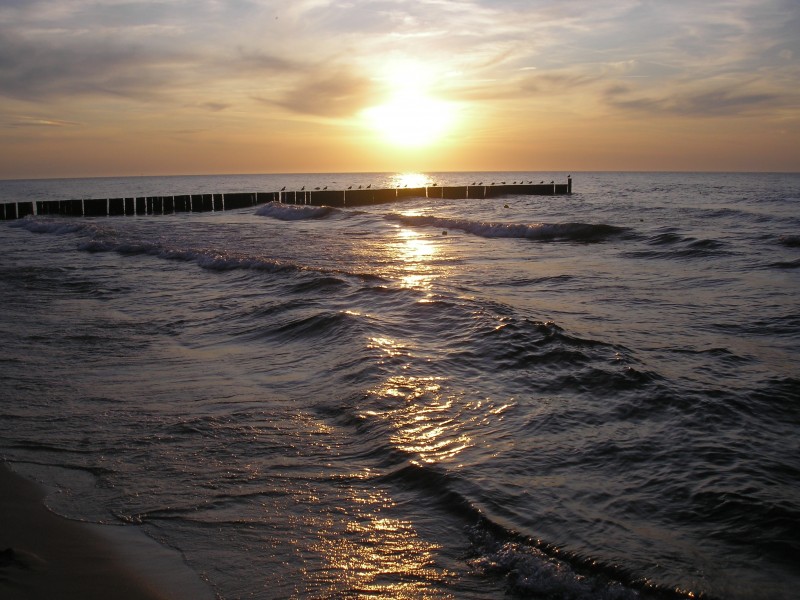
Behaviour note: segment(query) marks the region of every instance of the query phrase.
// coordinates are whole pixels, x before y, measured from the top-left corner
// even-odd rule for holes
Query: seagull
[[[367,187],[367,189],[371,188],[371,184],[370,183]]]
[[[305,186],[303,186],[300,191],[304,191],[305,190]]]
[[[323,189],[323,190],[327,190],[327,186],[326,185]]]
[[[472,186],[476,185],[476,182],[472,182],[471,186],[472,184]]]
[[[544,183],[543,179],[541,182],[540,180],[540,184],[543,184]]]
[[[320,190],[320,187],[316,187],[315,190],[318,191]]]
[[[353,186],[351,185],[346,189],[351,190]]]
[[[280,191],[285,191],[286,187],[284,187],[286,186],[282,187]]]
[[[482,186],[483,184],[483,182],[479,182],[481,183],[477,184]]]
[[[362,189],[362,185],[360,185],[359,184],[358,189]]]

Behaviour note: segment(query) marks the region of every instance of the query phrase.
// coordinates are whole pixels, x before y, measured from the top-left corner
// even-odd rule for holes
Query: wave
[[[788,247],[800,247],[800,235],[783,235],[778,240],[781,245]]]
[[[647,243],[651,245],[671,245],[683,241],[685,238],[678,233],[673,229],[671,228],[653,236],[647,240]]]
[[[338,211],[334,208],[326,206],[293,205],[274,202],[270,202],[258,208],[254,214],[261,216],[270,217],[278,220],[287,221],[318,219],[326,218],[333,213]]]
[[[424,226],[458,230],[485,238],[517,238],[544,241],[600,242],[627,232],[627,228],[605,224],[593,224],[573,222],[549,224],[545,223],[527,224],[489,222],[423,215],[405,215],[393,213],[385,216],[390,220],[397,221],[408,226]]]
[[[504,317],[500,324],[493,324],[493,328],[475,333],[478,346],[476,359],[479,363],[491,360],[495,371],[519,371],[524,380],[529,372],[536,372],[545,375],[537,379],[536,386],[566,386],[570,389],[581,389],[588,387],[597,391],[607,388],[611,392],[647,384],[657,380],[657,375],[650,373],[642,374],[614,358],[629,355],[628,349],[598,340],[570,335],[554,323]]]
[[[666,228],[645,240],[647,245],[659,248],[650,250],[637,250],[628,252],[624,255],[631,258],[664,259],[681,258],[693,258],[729,255],[733,253],[729,248],[727,243],[715,239],[707,238],[700,239],[683,235],[673,228]]]
[[[154,242],[144,242],[95,239],[77,245],[78,249],[89,252],[115,252],[122,255],[147,255],[172,260],[195,262],[198,266],[211,270],[223,271],[237,269],[246,269],[261,270],[275,273],[287,271],[301,271],[304,267],[290,263],[283,263],[276,260],[232,253],[220,253],[205,249],[188,249],[170,248]]]
[[[484,576],[503,580],[507,590],[512,596],[552,598],[569,598],[573,600],[630,600],[646,598],[679,599],[696,597],[691,593],[661,586],[640,578],[617,565],[606,565],[592,558],[584,558],[541,540],[531,538],[502,524],[502,519],[495,518],[476,500],[485,494],[458,475],[444,471],[437,467],[413,462],[406,462],[376,477],[377,482],[399,487],[406,491],[416,491],[433,508],[444,511],[464,522],[471,547],[465,557],[471,568]]]
[[[269,323],[260,329],[256,327],[250,335],[250,339],[261,339],[265,337],[276,338],[285,342],[300,340],[325,340],[329,342],[340,342],[352,331],[358,331],[360,327],[360,322],[358,318],[346,312],[336,312],[324,310],[311,314],[304,314],[298,317],[284,322]]]
[[[791,269],[800,268],[800,258],[790,261],[779,261],[771,263],[767,265],[769,268],[784,269]]]
[[[350,272],[340,269],[317,267],[240,253],[228,252],[220,252],[210,249],[191,249],[171,248],[152,242],[121,241],[113,239],[94,239],[78,245],[78,249],[89,252],[115,252],[122,255],[147,255],[169,260],[192,262],[204,269],[222,272],[241,269],[274,273],[321,273],[326,275],[352,277],[367,281],[384,282],[384,278],[371,274]]]
[[[159,241],[125,240],[119,238],[114,230],[95,223],[75,220],[52,220],[48,218],[33,217],[10,222],[9,226],[25,229],[33,233],[58,235],[71,234],[83,235],[90,238],[78,244],[77,249],[91,253],[112,252],[122,255],[134,256],[139,255],[152,256],[168,260],[193,262],[205,270],[227,271],[240,269],[276,273],[317,273],[335,278],[342,276],[355,278],[374,283],[387,283],[385,278],[374,274],[352,272],[341,269],[320,267],[305,265],[237,252],[216,251],[210,248],[176,248]],[[280,214],[288,207],[287,215],[297,209],[298,213],[316,214],[316,217],[307,216],[298,218],[319,218],[336,210],[329,207],[319,207],[282,205],[275,203]]]
[[[575,276],[566,274],[562,274],[560,275],[533,277],[523,277],[525,276],[512,277],[505,281],[505,285],[514,286],[526,287],[529,286],[559,286],[562,284],[576,280]]]
[[[77,221],[67,221],[32,218],[27,217],[25,218],[10,222],[8,226],[25,229],[32,233],[64,235],[63,234],[87,232],[92,233],[97,233],[98,229],[96,225],[90,223]]]

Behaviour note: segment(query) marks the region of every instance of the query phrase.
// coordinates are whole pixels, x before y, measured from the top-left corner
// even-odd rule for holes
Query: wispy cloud
[[[721,117],[736,115],[742,116],[772,113],[776,110],[790,106],[797,106],[800,95],[779,94],[762,91],[748,90],[737,83],[730,83],[726,85],[714,84],[707,88],[673,91],[661,96],[637,96],[630,88],[614,87],[607,90],[607,98],[609,105],[624,112],[632,111],[646,114],[650,116],[665,115],[695,118]]]
[[[0,30],[0,94],[8,97],[39,102],[63,96],[81,96],[106,95],[145,100],[158,95],[159,87],[173,82],[174,73],[172,69],[160,69],[169,59],[141,45],[126,45],[109,38],[94,38],[82,36],[66,39],[30,39],[12,32]]]
[[[343,117],[350,116],[369,105],[370,100],[375,97],[375,87],[373,82],[369,79],[344,70],[334,71],[321,70],[304,75],[296,85],[272,102],[293,112],[325,117]]]
[[[58,128],[79,126],[81,123],[65,120],[52,118],[28,116],[17,116],[9,119],[6,124],[10,127],[24,127],[47,128]]]

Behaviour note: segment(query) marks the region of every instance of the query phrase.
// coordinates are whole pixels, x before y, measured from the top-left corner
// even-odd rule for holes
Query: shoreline
[[[134,528],[87,524],[69,520],[50,511],[44,504],[46,492],[35,483],[11,469],[5,461],[0,461],[0,596],[12,600],[32,600],[44,598],[58,598],[66,600],[85,600],[114,598],[120,600],[168,600],[196,598],[214,599],[214,593],[183,561],[179,554],[162,546]]]

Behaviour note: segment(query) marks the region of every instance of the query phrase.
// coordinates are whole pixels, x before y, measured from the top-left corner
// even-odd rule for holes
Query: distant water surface
[[[71,518],[139,529],[180,552],[221,598],[673,598],[794,599],[800,580],[800,174],[573,173],[574,195],[448,201],[417,199],[355,210],[272,204],[227,212],[103,218],[33,217],[0,224],[0,381],[0,456],[58,491],[47,498],[52,509]],[[0,202],[274,190],[310,187],[453,185],[521,180],[565,182],[566,173],[430,173],[413,179],[395,174],[321,174],[0,181]]]

